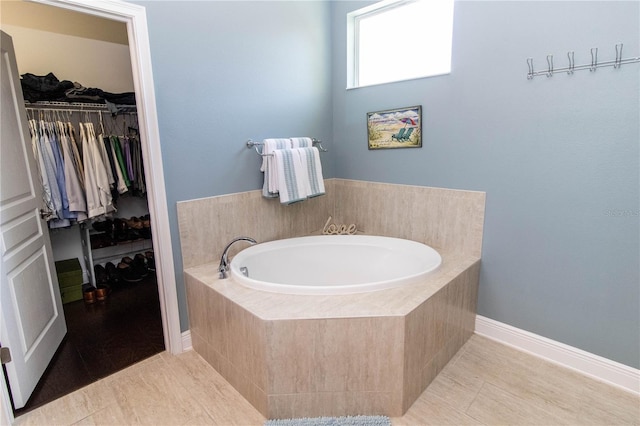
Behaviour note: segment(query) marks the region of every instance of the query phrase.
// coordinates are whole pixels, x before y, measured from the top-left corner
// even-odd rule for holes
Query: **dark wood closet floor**
[[[25,407],[15,412],[16,416],[25,413],[164,350],[164,341],[158,292],[155,274],[151,271],[142,281],[135,283],[124,283],[112,289],[106,301],[87,304],[82,300],[63,305],[68,330],[66,336]]]

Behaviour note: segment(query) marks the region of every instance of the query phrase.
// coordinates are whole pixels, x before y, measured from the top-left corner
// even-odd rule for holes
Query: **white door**
[[[1,32],[0,141],[0,247],[2,259],[0,273],[0,345],[10,348],[12,360],[5,365],[15,408],[20,408],[24,406],[66,333],[66,326],[46,223],[39,216],[42,200],[42,185],[38,178],[32,151],[22,91],[18,74],[12,40],[6,33]]]

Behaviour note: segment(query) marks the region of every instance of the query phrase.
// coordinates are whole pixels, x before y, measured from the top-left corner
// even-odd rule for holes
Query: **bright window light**
[[[454,0],[387,0],[347,14],[348,34],[348,88],[365,86],[450,73],[452,42]]]

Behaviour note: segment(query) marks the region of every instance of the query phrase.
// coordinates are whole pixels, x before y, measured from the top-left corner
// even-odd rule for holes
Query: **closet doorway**
[[[149,209],[152,215],[151,228],[161,230],[153,238],[153,248],[157,247],[165,240],[164,249],[154,250],[157,267],[154,275],[158,279],[157,284],[144,286],[146,291],[136,293],[134,297],[129,297],[126,302],[124,297],[120,298],[119,306],[123,311],[114,313],[110,308],[114,306],[118,295],[114,292],[109,296],[110,300],[101,306],[93,305],[91,313],[87,309],[90,304],[85,304],[82,300],[65,305],[65,312],[69,307],[69,319],[75,315],[89,313],[94,319],[102,316],[102,322],[123,322],[125,327],[130,329],[134,326],[132,318],[123,313],[137,310],[130,303],[140,302],[155,313],[156,324],[159,328],[155,337],[156,347],[160,352],[165,345],[167,350],[176,353],[182,350],[180,335],[172,264],[164,188],[162,177],[162,165],[161,160],[153,165],[153,170],[146,173],[149,186]],[[69,4],[63,0],[54,2],[43,1],[41,2],[72,8],[76,14],[88,13],[102,16],[109,15],[105,10],[112,9],[110,13],[128,26],[128,31],[133,31],[133,37],[129,33],[129,39],[137,40],[142,36],[146,37],[146,21],[141,34],[134,24],[144,18],[144,8],[140,16],[140,6],[109,4],[105,5],[100,2],[87,2],[84,6],[82,1]],[[147,161],[160,156],[157,135],[157,120],[155,116],[155,105],[143,105],[140,115],[141,119],[141,138],[146,140],[146,145],[143,149],[143,156]],[[122,348],[113,337],[101,336],[95,322],[90,321],[85,315],[83,323],[87,326],[84,332],[85,339],[102,341],[102,349],[115,348],[129,354],[121,358],[135,359],[136,348]],[[150,102],[154,102],[153,89],[140,91],[140,80],[145,73],[142,68],[151,64],[140,60],[140,47],[138,43],[131,46],[131,57],[138,61],[133,68],[134,79],[137,84],[136,97]],[[107,367],[110,363],[117,369],[123,368],[122,363],[107,361],[101,364],[92,358],[94,370],[90,376],[97,378],[109,374]],[[67,351],[63,343],[51,364],[53,369],[56,362],[66,370],[74,370],[79,366],[60,361]],[[61,389],[57,388],[56,392],[69,392],[76,389]],[[31,72],[26,69],[19,69],[20,73]],[[50,6],[27,4],[29,6],[48,7]],[[101,356],[98,350],[92,357]],[[54,378],[56,385],[62,381]],[[48,372],[42,379],[47,381]],[[149,142],[154,135],[154,144]],[[4,6],[2,15],[6,15]],[[131,12],[131,7],[138,8]],[[148,324],[141,327],[148,329]],[[34,16],[28,13],[30,19]],[[141,100],[137,101],[139,108]],[[85,274],[84,281],[88,281]],[[139,283],[137,287],[144,287]],[[72,75],[65,78],[74,78]],[[9,27],[7,32],[11,33]]]

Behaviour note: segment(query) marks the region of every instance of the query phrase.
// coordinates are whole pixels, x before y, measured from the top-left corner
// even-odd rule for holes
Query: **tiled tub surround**
[[[353,181],[333,180],[327,182],[327,196],[285,208],[261,197],[258,191],[180,203],[178,208],[183,251],[191,335],[194,348],[267,418],[281,418],[326,415],[380,414],[398,416],[404,413],[473,332],[474,326],[484,210],[484,193]],[[332,296],[303,296],[266,293],[245,288],[229,280],[218,280],[216,269],[223,246],[232,236],[249,235],[261,241],[317,233],[330,213],[339,223],[355,223],[367,233],[413,239],[435,247],[444,258],[441,267],[423,282],[404,287],[361,294]],[[205,249],[211,254],[201,255],[190,252]],[[198,256],[208,258],[198,264],[192,260]],[[201,227],[205,221],[215,230]],[[208,247],[201,245],[207,237]]]

